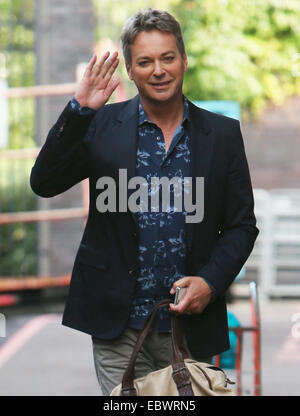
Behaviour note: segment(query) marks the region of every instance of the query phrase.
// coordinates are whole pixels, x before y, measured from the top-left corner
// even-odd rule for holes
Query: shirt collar
[[[149,120],[147,115],[143,108],[142,104],[139,97],[139,117],[138,126],[140,126],[145,122],[147,122],[152,123]],[[187,119],[188,120],[190,121],[189,107],[187,98],[183,95],[184,109],[183,117],[182,122],[181,124],[185,123]]]

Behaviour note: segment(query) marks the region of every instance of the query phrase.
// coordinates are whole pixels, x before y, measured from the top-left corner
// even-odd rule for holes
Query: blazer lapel
[[[193,183],[192,190],[192,200],[194,205],[196,202],[196,190],[195,185],[196,177],[204,177],[204,195],[207,195],[208,178],[210,173],[211,161],[213,150],[214,138],[210,126],[204,118],[204,111],[193,104],[189,101],[189,109],[191,122],[190,127],[191,159],[191,174]],[[196,223],[186,223],[186,234],[187,247],[190,252],[193,239],[193,231],[194,233]]]
[[[127,174],[127,183],[121,184],[119,191],[125,195],[123,199],[127,204],[129,196],[134,192],[134,189],[128,189],[128,183],[130,179],[136,175],[136,162],[138,138],[138,95],[128,102],[127,106],[122,108],[122,111],[118,114],[116,119],[117,123],[115,126],[113,133],[114,146],[115,150],[114,159],[114,164],[120,169],[125,169]],[[138,221],[137,214],[130,211],[133,219],[138,228]],[[128,211],[128,205],[125,210]]]

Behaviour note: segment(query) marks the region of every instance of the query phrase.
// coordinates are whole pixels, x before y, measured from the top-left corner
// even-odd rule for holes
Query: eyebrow
[[[174,50],[171,50],[167,51],[161,54],[161,56],[163,56],[167,55],[171,53],[175,53],[175,52]],[[140,57],[136,58],[136,62],[137,61],[140,59],[149,59],[149,56],[138,56]]]

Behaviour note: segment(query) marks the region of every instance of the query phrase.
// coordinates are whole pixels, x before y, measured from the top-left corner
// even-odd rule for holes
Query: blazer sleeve
[[[45,142],[40,151],[31,172],[30,179],[30,184],[33,191],[38,195],[42,197],[51,197],[62,193],[84,179],[88,177],[88,143],[95,134],[96,126],[95,118],[94,114],[81,115],[73,111],[69,102],[55,124],[49,132]]]
[[[248,164],[246,157],[243,140],[240,128],[240,123],[237,123],[237,130],[235,134],[228,144],[228,169],[227,174],[225,203],[223,209],[223,219],[219,233],[219,237],[215,245],[208,263],[198,271],[197,275],[203,277],[209,281],[216,290],[216,295],[223,295],[240,271],[242,267],[248,258],[252,250],[259,231],[256,225],[256,220],[254,212],[254,202],[253,193]]]

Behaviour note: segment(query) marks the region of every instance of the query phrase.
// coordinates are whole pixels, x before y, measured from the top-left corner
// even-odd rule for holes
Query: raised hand
[[[101,108],[108,100],[118,85],[120,81],[112,79],[112,76],[119,63],[118,52],[114,52],[112,56],[108,59],[110,52],[106,52],[100,59],[97,64],[97,56],[94,55],[90,61],[86,69],[83,77],[77,86],[75,94],[75,98],[79,103],[81,107],[88,107],[97,110]]]

